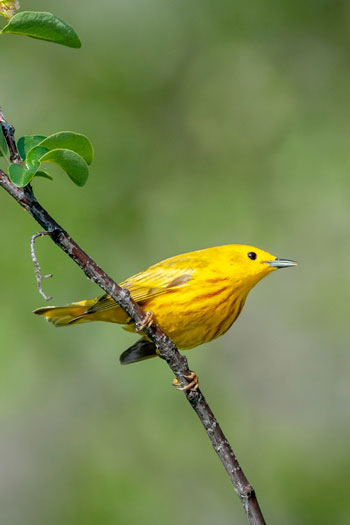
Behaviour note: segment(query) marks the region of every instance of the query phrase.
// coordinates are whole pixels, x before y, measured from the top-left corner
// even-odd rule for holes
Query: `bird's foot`
[[[172,381],[173,386],[175,386],[178,390],[182,391],[189,390],[193,391],[199,388],[199,384],[198,377],[196,373],[190,370],[190,374],[186,375],[183,376],[189,381],[188,384],[182,387],[177,386],[181,383],[180,382],[177,378]]]
[[[151,325],[154,319],[154,313],[151,311],[147,311],[145,316],[143,320],[141,322],[137,323],[136,324],[136,329],[135,327],[136,332],[138,332],[142,331],[146,328],[150,328]]]

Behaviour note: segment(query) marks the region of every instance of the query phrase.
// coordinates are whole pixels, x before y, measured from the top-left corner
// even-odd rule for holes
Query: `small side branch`
[[[14,136],[15,129],[6,120],[2,110],[0,106],[0,124],[2,128],[4,136],[8,145],[9,150],[10,154],[10,161],[13,163],[21,163],[21,158],[18,152]]]
[[[107,293],[122,307],[138,326],[145,326],[144,331],[160,351],[160,355],[167,363],[182,386],[186,386],[189,381],[185,378],[191,374],[186,357],[179,353],[174,343],[162,330],[160,326],[153,322],[148,325],[146,313],[142,309],[132,298],[129,291],[118,286],[69,235],[48,213],[39,203],[36,199],[30,185],[20,189],[12,183],[4,172],[0,169],[0,185],[50,234],[50,238],[78,265],[88,278],[94,282]],[[230,445],[199,388],[195,390],[184,390],[185,396],[197,414],[203,425],[215,451],[226,470],[240,499],[247,516],[250,525],[266,525],[253,488],[246,478]],[[7,124],[1,112],[0,121],[3,128],[8,130],[8,144],[15,148],[11,153],[13,160],[19,157],[13,137],[13,128]],[[45,234],[41,233],[34,236],[33,244],[38,235]]]
[[[45,232],[40,232],[32,236],[30,243],[30,248],[32,260],[35,268],[36,277],[37,285],[39,292],[46,301],[52,300],[52,296],[47,296],[44,292],[42,288],[42,280],[47,278],[51,278],[53,274],[42,275],[39,263],[35,253],[35,249],[34,247],[35,241],[38,237],[46,235],[51,235],[51,232],[43,231]]]

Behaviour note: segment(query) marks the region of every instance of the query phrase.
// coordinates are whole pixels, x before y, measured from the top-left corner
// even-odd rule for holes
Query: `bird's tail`
[[[121,364],[128,364],[144,360],[150,358],[155,357],[159,354],[157,349],[154,343],[144,338],[142,338],[126,350],[120,355],[120,360]]]
[[[95,304],[97,299],[86,300],[59,307],[53,306],[42,307],[35,310],[33,313],[45,317],[48,321],[53,323],[56,327],[86,322],[94,320],[87,315],[90,308]]]

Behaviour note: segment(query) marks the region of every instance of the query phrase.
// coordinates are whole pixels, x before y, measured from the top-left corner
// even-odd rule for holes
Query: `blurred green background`
[[[1,104],[9,121],[15,125],[17,135],[73,130],[88,135],[95,146],[95,160],[87,186],[80,190],[59,170],[54,183],[41,179],[33,182],[38,199],[108,273],[118,281],[166,257],[191,250],[233,242],[254,244],[281,257],[297,259],[301,267],[273,274],[255,288],[238,323],[222,338],[188,353],[190,367],[198,373],[203,390],[258,495],[268,524],[347,524],[350,510],[348,307],[350,122],[349,3],[333,0],[284,2],[128,0],[89,2],[21,0],[22,9],[50,10],[73,25],[84,44],[80,51],[27,38],[5,35],[0,38],[2,71]],[[57,330],[30,312],[44,303],[36,288],[28,241],[41,228],[1,189],[1,237],[0,498],[2,525],[73,524],[247,524],[246,518],[231,485],[198,420],[180,393],[171,387],[171,371],[159,359],[124,368],[118,364],[119,354],[136,339],[113,324],[92,324]],[[44,282],[44,290],[55,298],[50,304],[63,304],[102,293],[47,238],[37,240],[37,253],[44,273],[53,272],[54,278]]]

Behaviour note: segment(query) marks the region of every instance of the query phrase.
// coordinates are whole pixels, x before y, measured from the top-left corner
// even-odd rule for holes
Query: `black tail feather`
[[[157,356],[156,347],[153,342],[149,341],[146,339],[142,338],[126,350],[120,355],[120,360],[121,364],[128,364],[140,361]]]

